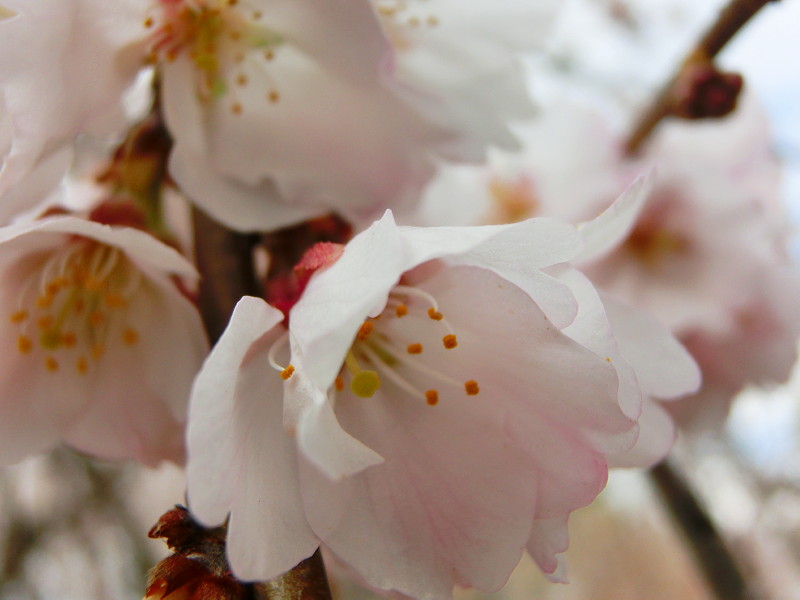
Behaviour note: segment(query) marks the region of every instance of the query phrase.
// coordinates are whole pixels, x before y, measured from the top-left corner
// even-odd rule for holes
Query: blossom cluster
[[[665,126],[640,159],[630,159],[601,115],[564,102],[534,110],[525,59],[541,49],[560,6],[555,0],[68,0],[1,0],[0,9],[0,339],[6,355],[0,375],[0,463],[10,464],[62,442],[93,457],[186,464],[189,510],[205,526],[227,525],[227,557],[233,574],[242,581],[275,579],[322,548],[378,592],[422,599],[450,598],[454,586],[500,589],[525,551],[553,581],[565,581],[569,514],[593,501],[604,487],[611,467],[650,467],[668,454],[677,433],[670,412],[685,422],[751,383],[786,380],[800,323],[785,291],[800,288],[800,276],[789,263],[766,127],[753,101],[714,125]],[[264,297],[243,296],[210,351],[197,298],[218,273],[193,260],[190,211],[207,213],[227,234],[247,233],[265,262],[252,270]],[[194,247],[208,243],[197,229]]]

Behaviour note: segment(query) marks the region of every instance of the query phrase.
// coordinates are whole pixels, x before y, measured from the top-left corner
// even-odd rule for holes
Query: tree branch
[[[699,57],[711,61],[746,23],[765,5],[778,0],[733,0],[722,10],[717,20],[690,51],[675,74],[663,87],[652,104],[642,115],[634,127],[625,145],[626,154],[631,155],[636,154],[662,119],[670,114],[670,110],[674,88],[685,68]]]
[[[665,461],[653,468],[650,472],[651,478],[658,490],[663,501],[688,542],[710,588],[719,600],[754,600],[754,597],[748,590],[745,578],[742,574],[736,561],[728,549],[710,518],[684,479]]]

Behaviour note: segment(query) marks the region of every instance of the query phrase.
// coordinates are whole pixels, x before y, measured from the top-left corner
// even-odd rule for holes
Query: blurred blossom
[[[48,163],[47,177],[37,176],[44,186],[54,186],[69,164],[72,139],[80,132],[106,136],[121,131],[126,92],[144,67],[155,65],[166,123],[175,143],[170,161],[170,173],[192,199],[226,225],[243,230],[273,229],[336,210],[353,220],[368,222],[389,206],[400,209],[415,202],[422,185],[433,175],[435,159],[480,160],[487,145],[516,146],[507,121],[531,114],[524,71],[518,61],[520,53],[539,46],[558,6],[553,0],[493,2],[491,11],[457,2],[339,1],[321,4],[304,1],[156,0],[151,2],[79,0],[6,1],[5,6],[16,14],[0,22],[4,59],[0,74],[4,95],[0,100],[0,148],[3,152],[0,194],[21,181],[34,169]],[[55,51],[63,58],[59,62],[42,59]]]
[[[4,315],[0,338],[7,354],[0,382],[2,389],[0,463],[10,464],[31,453],[45,451],[62,439],[79,450],[105,458],[134,458],[150,465],[165,459],[180,461],[183,456],[182,425],[191,381],[205,353],[206,343],[196,309],[175,285],[174,276],[195,278],[194,269],[176,252],[142,232],[126,228],[113,228],[71,217],[54,217],[0,229],[0,267],[4,283],[0,303]]]

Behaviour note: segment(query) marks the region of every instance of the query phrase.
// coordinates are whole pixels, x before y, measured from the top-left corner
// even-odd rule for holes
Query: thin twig
[[[762,8],[767,4],[779,0],[732,0],[721,12],[717,20],[690,51],[676,73],[662,88],[651,105],[642,115],[634,127],[625,145],[626,154],[631,155],[636,154],[662,119],[668,115],[674,86],[686,65],[699,56],[712,60],[747,22]]]
[[[668,462],[662,462],[650,471],[651,477],[674,520],[681,529],[693,552],[710,588],[719,600],[754,600],[754,596],[748,591],[746,581],[735,559],[729,551],[712,521],[682,476],[678,474]]]

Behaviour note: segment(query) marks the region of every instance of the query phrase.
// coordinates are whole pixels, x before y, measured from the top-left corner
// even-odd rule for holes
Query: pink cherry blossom
[[[0,231],[0,272],[2,277],[0,342],[6,350],[4,366],[0,375],[0,463],[8,464],[49,448],[61,439],[78,450],[109,459],[132,458],[152,465],[162,459],[183,460],[182,431],[191,382],[206,352],[206,342],[195,307],[181,294],[171,277],[196,277],[193,268],[178,253],[141,231],[100,225],[72,217],[54,217],[35,222],[9,226]]]
[[[588,292],[543,272],[574,257],[581,246],[573,226],[537,218],[511,226],[429,229],[397,227],[389,214],[350,242],[335,263],[315,273],[291,313],[288,333],[280,325],[282,314],[258,299],[243,298],[194,385],[189,428],[189,494],[193,512],[208,523],[220,523],[230,511],[228,552],[235,573],[245,579],[267,579],[287,570],[322,544],[373,587],[418,598],[449,598],[454,583],[489,590],[501,587],[526,546],[545,571],[557,579],[568,513],[590,502],[605,485],[607,456],[628,451],[636,443],[641,396],[634,373],[618,350],[609,327],[592,329],[599,313]],[[684,387],[692,387],[668,358],[663,361],[664,379],[674,374]]]

